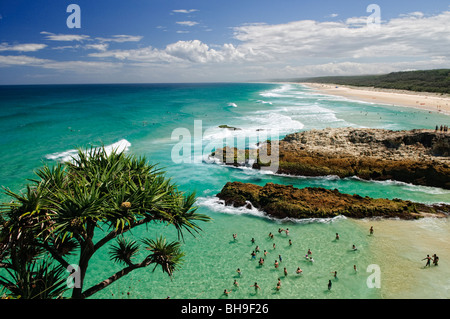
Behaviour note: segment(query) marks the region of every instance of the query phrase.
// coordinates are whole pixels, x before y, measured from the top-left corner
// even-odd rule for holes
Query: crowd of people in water
[[[250,255],[251,260],[255,260],[257,258],[257,254],[262,252],[258,244],[252,251]],[[268,250],[263,250],[263,254],[259,259],[258,263],[259,267],[263,267],[266,257],[267,259]],[[306,261],[313,263],[315,262],[314,258],[313,258],[311,249],[308,249],[304,257]],[[275,269],[278,269],[283,259],[280,253],[273,263]],[[289,228],[284,229],[279,227],[278,232],[280,234],[285,233],[287,238],[289,235]],[[249,287],[254,287],[256,293],[262,288],[256,282]],[[278,291],[281,289],[281,281],[279,277],[276,285],[274,290]],[[294,273],[299,276],[303,275],[303,271],[299,266]],[[225,289],[223,293],[227,297],[234,289]],[[242,276],[242,270],[238,267],[236,271],[239,278]],[[236,278],[233,283],[233,285],[236,288],[240,286]],[[286,267],[284,267],[283,272],[285,277],[289,275]],[[274,234],[270,231],[267,238],[274,239]],[[373,236],[374,230],[372,225],[369,230],[369,234]],[[233,242],[238,240],[236,232],[231,236],[233,236]],[[330,291],[332,286],[332,281],[329,279],[328,286],[327,286]],[[332,271],[333,277],[337,280],[337,271]],[[256,244],[255,238],[251,237],[251,243],[252,245]],[[351,250],[353,251],[357,251],[357,248],[355,244],[353,244]],[[341,238],[337,232],[335,239],[337,241]],[[291,239],[288,239],[289,247],[293,244]],[[357,266],[353,265],[354,272],[357,272]],[[272,245],[273,249],[277,248],[274,242]]]
[[[422,260],[426,260],[426,265],[423,267],[431,267],[431,262],[434,266],[438,266],[439,258],[435,253],[432,256],[428,255]],[[262,252],[258,244],[250,254],[251,261],[257,259],[257,254]],[[263,250],[263,255],[258,259],[259,267],[263,267],[264,263],[267,258],[268,250]],[[283,260],[281,254],[278,254],[278,258],[273,263],[275,270],[279,268]],[[315,261],[312,255],[311,249],[309,249],[305,255],[305,260],[314,263]],[[278,233],[280,234],[284,232],[287,238],[289,234],[289,229],[278,228]],[[279,277],[274,289],[278,292],[281,288],[281,281]],[[254,288],[256,294],[261,288],[256,281],[255,283],[250,286]],[[303,271],[299,266],[294,273],[298,276],[303,275]],[[224,295],[227,296],[232,292],[232,289],[224,289]],[[328,290],[332,290],[332,281],[330,278],[327,286]],[[371,237],[374,233],[374,229],[372,225],[369,230],[369,234]],[[239,279],[242,275],[242,272],[240,268],[236,269]],[[337,279],[337,271],[335,270],[331,272],[334,279]],[[284,267],[283,272],[285,277],[289,275],[286,267]],[[233,286],[237,288],[239,284],[236,278],[233,283]],[[269,239],[274,239],[274,235],[271,231],[268,235]],[[336,233],[335,241],[339,241],[340,239],[339,233]],[[351,250],[356,251],[358,250],[355,244],[353,244]],[[251,243],[252,245],[256,244],[255,238],[251,238]],[[237,234],[233,234],[233,240],[237,242]],[[353,264],[353,269],[356,274],[357,271],[357,266]],[[291,239],[288,239],[289,247],[293,244]],[[272,246],[274,250],[276,247],[275,243]]]

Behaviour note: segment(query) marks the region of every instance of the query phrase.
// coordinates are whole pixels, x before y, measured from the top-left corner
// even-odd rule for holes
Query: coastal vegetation
[[[11,201],[2,205],[0,213],[0,284],[8,297],[31,299],[61,298],[68,287],[66,283],[69,275],[67,271],[71,270],[74,285],[71,297],[81,299],[88,298],[134,270],[149,266],[159,267],[170,276],[180,267],[184,254],[180,247],[186,231],[193,235],[202,230],[197,223],[208,221],[210,217],[196,212],[194,193],[186,194],[178,190],[176,185],[155,165],[150,165],[145,159],[114,151],[108,154],[103,147],[80,150],[71,162],[57,164],[51,167],[45,166],[36,171],[36,175],[23,193],[15,193],[8,189],[4,189]],[[110,260],[117,265],[111,276],[89,287],[85,286],[88,267],[93,256],[101,250],[108,249]],[[161,223],[175,227],[179,239],[171,242],[162,237],[154,238],[146,237],[137,239],[129,234],[138,227],[149,227],[153,223]],[[78,269],[72,266],[76,263]],[[145,233],[154,236],[151,232]]]
[[[306,82],[330,84],[345,85],[361,87],[372,87],[377,88],[403,90],[419,92],[428,92],[435,93],[450,94],[450,69],[437,69],[433,70],[421,70],[413,71],[393,72],[388,74],[376,75],[346,76],[336,76],[318,77],[303,79],[297,79],[296,82]]]

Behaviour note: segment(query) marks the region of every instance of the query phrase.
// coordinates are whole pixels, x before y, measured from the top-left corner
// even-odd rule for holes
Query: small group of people
[[[438,266],[439,258],[435,253],[431,258],[429,254],[428,256],[421,260],[425,260],[427,261],[425,266],[423,267],[430,267],[431,265],[431,261],[432,261],[434,266]]]
[[[436,125],[435,130],[436,131],[444,132],[448,132],[448,125],[439,125],[441,126]]]

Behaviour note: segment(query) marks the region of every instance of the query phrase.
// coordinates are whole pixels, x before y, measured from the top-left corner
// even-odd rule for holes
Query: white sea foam
[[[450,190],[430,186],[416,185],[400,181],[392,180],[376,181],[378,180],[365,180],[360,178],[356,176],[352,176],[344,179],[351,179],[356,180],[367,183],[374,183],[382,185],[391,186],[396,186],[404,189],[410,192],[420,192],[433,195],[446,195],[446,194],[450,195]]]
[[[218,198],[214,196],[208,197],[197,197],[197,205],[206,207],[211,210],[215,212],[228,214],[235,215],[248,215],[267,219],[278,222],[285,223],[287,222],[299,224],[320,223],[330,223],[346,219],[346,217],[342,215],[330,218],[309,218],[301,219],[289,218],[277,219],[272,217],[268,215],[263,211],[256,208],[248,201],[246,201],[247,205],[240,207],[236,207],[229,205],[225,205],[225,201]]]
[[[267,101],[261,100],[257,100],[257,103],[268,104],[272,105],[274,103]]]
[[[71,161],[75,156],[76,158],[78,151],[75,149],[46,155],[45,158],[51,160],[63,162]],[[104,147],[105,150],[108,155],[112,153],[115,149],[115,151],[120,152],[127,151],[128,149],[131,145],[132,144],[125,139],[123,139],[115,143],[105,146]]]
[[[228,102],[228,106],[234,107],[238,107],[236,103],[234,103],[230,102],[229,104]]]

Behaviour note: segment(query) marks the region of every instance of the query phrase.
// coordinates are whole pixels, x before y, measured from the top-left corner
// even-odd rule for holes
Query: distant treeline
[[[356,86],[372,87],[379,88],[405,90],[421,92],[428,92],[450,94],[450,69],[437,69],[433,70],[427,70],[411,71],[397,72],[381,75],[347,76],[338,76],[318,77],[296,80],[299,82],[306,82],[334,84]]]

